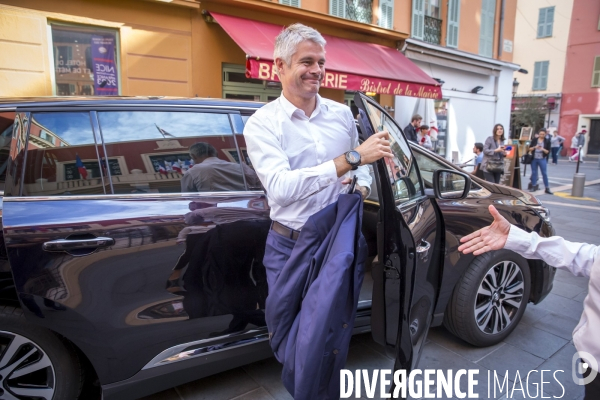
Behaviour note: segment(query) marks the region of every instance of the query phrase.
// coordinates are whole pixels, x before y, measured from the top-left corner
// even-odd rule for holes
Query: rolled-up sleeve
[[[319,191],[337,181],[337,173],[334,161],[330,160],[316,166],[292,170],[288,157],[283,150],[273,127],[268,120],[261,119],[253,116],[248,121],[244,129],[244,133],[248,154],[259,178],[270,198],[281,207],[286,207]]]

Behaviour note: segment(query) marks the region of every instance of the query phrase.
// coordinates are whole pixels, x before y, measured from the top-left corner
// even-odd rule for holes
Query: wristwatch
[[[348,163],[352,168],[352,170],[356,170],[361,164],[361,157],[360,153],[354,150],[352,150],[345,153],[345,158]]]

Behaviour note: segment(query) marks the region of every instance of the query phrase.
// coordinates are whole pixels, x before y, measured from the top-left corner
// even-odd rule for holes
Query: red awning
[[[356,90],[386,94],[438,99],[442,98],[440,85],[397,50],[377,44],[360,42],[327,35],[323,35],[326,41],[326,74],[322,87],[346,90]],[[273,67],[273,54],[275,37],[281,32],[283,26],[272,24],[211,12],[211,15],[241,48],[247,54],[247,75],[251,78],[274,81],[278,80]]]

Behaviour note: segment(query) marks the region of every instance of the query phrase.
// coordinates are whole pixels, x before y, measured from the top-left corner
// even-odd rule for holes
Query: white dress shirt
[[[589,277],[588,293],[583,302],[584,309],[579,322],[573,332],[573,341],[578,351],[584,351],[590,353],[600,364],[600,247],[588,244],[570,242],[558,236],[547,238],[541,238],[536,232],[528,233],[518,228],[511,226],[509,235],[505,245],[506,249],[514,251],[526,258],[533,259],[540,259],[557,268],[566,269],[575,275]]]
[[[350,109],[342,104],[316,96],[317,105],[310,117],[282,96],[258,110],[246,123],[244,133],[248,154],[257,173],[265,189],[271,211],[271,219],[293,229],[300,230],[310,216],[337,200],[340,193],[346,192],[348,185],[342,185],[341,181],[356,174],[358,184],[369,189],[372,180],[367,166],[362,166],[338,178],[333,159],[358,146],[358,134]]]

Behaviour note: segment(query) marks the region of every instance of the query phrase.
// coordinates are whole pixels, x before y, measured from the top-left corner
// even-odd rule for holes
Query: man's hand
[[[368,189],[365,187],[355,184],[355,192],[358,191],[360,192],[363,200],[365,200],[369,193]],[[352,181],[352,179],[351,178],[347,178],[340,182],[344,185],[347,185],[351,183]]]
[[[386,131],[381,131],[372,135],[358,147],[355,150],[361,154],[361,165],[370,164],[384,157],[392,158],[393,154],[391,150],[389,139],[389,133]]]
[[[479,255],[492,250],[498,250],[503,248],[507,240],[511,225],[505,218],[501,216],[494,206],[490,205],[488,209],[491,214],[494,218],[494,222],[489,226],[476,231],[460,239],[462,245],[458,247],[458,250],[464,254],[472,253],[475,255]]]

